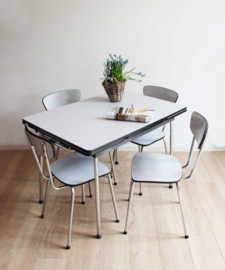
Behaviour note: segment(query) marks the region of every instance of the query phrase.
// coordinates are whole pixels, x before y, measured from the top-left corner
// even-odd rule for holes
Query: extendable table
[[[98,157],[119,147],[147,133],[170,122],[170,154],[173,155],[173,122],[176,117],[187,111],[186,106],[157,99],[128,91],[125,91],[123,100],[119,102],[110,102],[106,94],[97,96],[48,111],[43,112],[23,118],[22,122],[42,134],[47,136],[53,140],[87,156],[92,156],[94,161],[95,175],[95,179],[97,231],[97,238],[101,238],[100,208],[99,189],[98,164]],[[150,107],[155,111],[149,123],[134,122],[113,120],[106,119],[106,113],[110,111],[116,106],[125,107],[130,107],[134,103],[136,108]]]

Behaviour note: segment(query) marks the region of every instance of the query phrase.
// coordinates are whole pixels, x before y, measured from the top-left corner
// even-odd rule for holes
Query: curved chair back
[[[148,86],[144,86],[143,91],[144,95],[159,99],[171,102],[176,102],[179,96],[177,92],[174,91],[163,87],[147,85]]]
[[[50,110],[66,105],[76,102],[80,101],[81,97],[81,91],[77,89],[67,89],[69,90],[64,90],[53,93],[46,96],[42,99],[42,102],[46,110]]]
[[[182,179],[189,179],[192,175],[197,165],[201,155],[204,144],[205,143],[208,131],[208,123],[205,117],[204,117],[200,114],[196,112],[193,112],[191,118],[190,123],[190,127],[191,131],[193,134],[193,138],[191,146],[187,163],[183,168],[187,168],[190,163],[194,147],[195,141],[197,142],[198,147],[199,151],[196,158],[190,174],[190,175]]]
[[[208,128],[208,123],[206,119],[200,114],[196,112],[193,112],[191,118],[190,124],[190,128],[194,136],[194,138],[197,142],[199,150],[203,145],[207,134]]]

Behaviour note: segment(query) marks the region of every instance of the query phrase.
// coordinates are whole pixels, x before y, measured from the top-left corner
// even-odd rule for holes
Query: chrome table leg
[[[143,195],[142,190],[142,183],[140,183],[140,187],[139,196],[142,196]],[[143,146],[138,145],[139,151],[140,152],[144,151],[143,150]]]
[[[109,155],[111,164],[111,170],[110,175],[113,175],[114,181],[114,185],[117,185],[116,176],[115,171],[114,164],[112,156],[111,151],[109,151]]]
[[[174,133],[173,135],[174,131],[174,120],[170,122],[170,155],[173,155],[173,141]],[[170,183],[169,188],[173,188],[173,185],[171,184]]]
[[[98,166],[98,158],[96,157],[94,157],[94,161],[95,177],[95,190],[96,196],[95,194],[96,202],[96,213],[97,229],[97,238],[100,239],[101,237],[101,229],[100,212],[100,204],[99,187],[99,183]]]
[[[39,203],[42,204],[43,202],[43,178],[40,172],[39,173]],[[43,158],[44,157],[40,156],[40,164],[43,170]]]
[[[73,217],[74,205],[75,191],[73,187],[71,187],[71,205],[70,220],[69,227],[68,236],[67,245],[66,249],[70,249],[71,245],[71,235],[72,227]]]

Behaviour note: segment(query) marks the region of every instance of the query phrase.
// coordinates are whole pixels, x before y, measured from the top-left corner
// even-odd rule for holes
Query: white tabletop
[[[95,149],[103,146],[139,130],[143,129],[143,127],[149,126],[160,120],[167,118],[173,115],[179,114],[185,111],[186,107],[182,105],[165,101],[126,91],[125,91],[123,100],[119,102],[110,102],[106,94],[98,96],[85,100],[64,106],[53,110],[47,111],[23,118],[23,123],[29,123],[38,128],[61,139],[87,151],[92,151]],[[131,107],[132,104],[135,104],[136,109],[149,106],[156,111],[155,112],[151,119],[150,123],[131,122],[127,121],[109,120],[106,119],[106,113],[117,106],[124,107]]]

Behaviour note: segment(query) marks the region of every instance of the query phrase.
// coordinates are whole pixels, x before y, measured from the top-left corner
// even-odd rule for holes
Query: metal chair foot
[[[39,204],[43,204],[43,200],[39,200]]]
[[[188,239],[189,237],[189,235],[185,235],[185,239]]]
[[[124,235],[127,235],[127,233],[128,232],[124,231]]]
[[[88,196],[91,198],[94,196],[92,195]]]
[[[113,185],[117,185],[117,182],[116,182],[114,183],[113,184]]]
[[[119,223],[120,221],[121,220],[116,220],[116,223]]]
[[[114,163],[117,165],[120,163],[117,161]]]
[[[66,249],[68,250],[72,247],[69,246],[67,246]]]
[[[101,235],[97,235],[97,239],[101,239],[102,236]]]
[[[144,193],[139,193],[139,196],[142,196],[143,194]]]
[[[39,218],[43,219],[44,217],[44,215],[40,215],[42,216]]]
[[[82,204],[85,204],[85,201],[82,201]]]
[[[171,185],[170,183],[169,188],[172,189],[173,187],[172,183]]]

